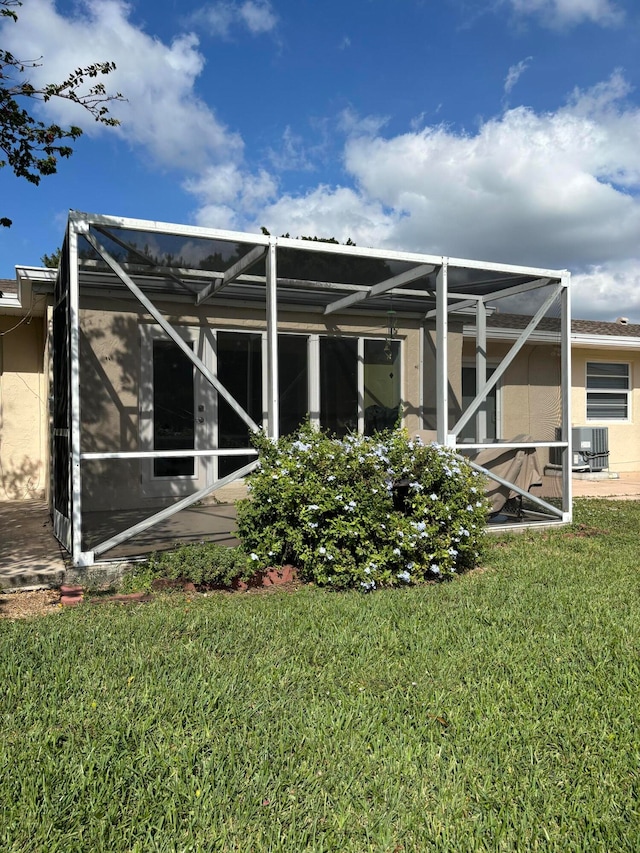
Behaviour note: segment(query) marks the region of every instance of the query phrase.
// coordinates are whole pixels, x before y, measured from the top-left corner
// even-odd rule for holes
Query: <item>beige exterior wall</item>
[[[572,425],[581,426],[608,427],[609,456],[609,470],[619,473],[640,471],[640,353],[633,350],[579,348],[574,346],[572,350]],[[625,363],[630,365],[630,404],[628,421],[588,421],[586,411],[586,361],[610,363]]]
[[[20,323],[21,317],[14,315],[0,315],[0,364],[0,501],[45,497],[47,486],[47,384],[44,370],[45,324],[41,316]]]
[[[99,302],[85,300],[82,305],[80,350],[81,354],[82,422],[81,446],[83,451],[132,451],[138,449],[144,393],[141,387],[141,327],[154,324],[132,302],[122,303],[116,312]],[[435,350],[432,328],[421,342],[423,331],[419,320],[403,320],[399,315],[397,337],[401,342],[403,421],[410,433],[435,438],[435,422]],[[83,506],[87,511],[140,506],[155,506],[166,502],[167,498],[145,497],[141,485],[142,465],[138,460],[122,461],[111,460],[83,462]],[[319,313],[281,311],[278,320],[280,332],[385,338],[388,320],[386,314],[325,317]],[[218,308],[214,313],[211,306],[184,309],[175,305],[160,306],[173,326],[209,328],[213,330],[266,330],[264,309],[241,309],[242,319],[237,308]],[[459,416],[461,393],[462,327],[452,323],[449,336],[450,384],[450,424]],[[215,493],[217,500],[232,500],[244,493],[242,486],[234,484]],[[425,402],[424,424],[420,407]],[[423,372],[420,367],[421,356],[426,364]]]
[[[519,435],[526,435],[540,441],[552,441],[556,439],[555,429],[561,425],[561,368],[559,347],[551,344],[525,344],[499,382],[499,414],[498,435],[505,440],[513,439]],[[487,354],[489,366],[497,365],[507,354],[514,342],[488,341]],[[475,356],[474,341],[466,340],[464,346],[464,364],[473,365]],[[544,462],[548,461],[546,452],[540,450],[544,455]]]

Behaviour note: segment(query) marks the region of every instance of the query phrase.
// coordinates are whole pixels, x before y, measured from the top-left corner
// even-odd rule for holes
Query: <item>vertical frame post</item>
[[[448,259],[443,259],[442,266],[437,274],[436,287],[436,408],[437,441],[440,445],[448,445],[448,412],[449,408],[448,391],[448,275]]]
[[[486,385],[487,369],[487,315],[486,306],[483,300],[478,300],[476,307],[476,395],[482,394]],[[487,439],[487,398],[478,410],[476,418],[476,441],[483,442]]]
[[[79,327],[79,284],[78,261],[78,233],[85,224],[71,221],[69,231],[69,318],[70,350],[70,393],[71,427],[70,443],[71,459],[71,485],[72,533],[71,537],[73,562],[75,566],[85,565],[82,547],[81,450],[81,429],[80,380]]]
[[[563,521],[572,522],[572,463],[573,455],[572,451],[571,378],[571,308],[570,273],[565,273],[562,278],[561,303],[561,379],[562,411],[562,440],[568,443],[562,455],[563,463],[562,467],[563,487],[562,505],[564,513]]]
[[[308,386],[309,414],[311,424],[316,428],[320,428],[320,408],[321,400],[320,385],[321,381],[320,370],[320,336],[312,333],[309,337],[309,347],[308,351],[309,359]]]
[[[268,433],[271,438],[275,439],[279,438],[279,424],[278,337],[277,298],[277,247],[276,240],[272,238],[269,244],[266,267],[266,312],[267,334],[267,357],[266,361],[267,379],[267,407]]]

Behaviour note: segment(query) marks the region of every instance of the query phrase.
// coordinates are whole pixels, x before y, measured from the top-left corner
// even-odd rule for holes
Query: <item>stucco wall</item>
[[[46,408],[47,384],[44,372],[45,326],[43,318],[35,317],[16,326],[21,321],[19,316],[0,315],[0,333],[0,346],[2,350],[0,361],[2,372],[0,376],[0,501],[44,497],[47,485],[46,461],[47,457],[47,413]]]
[[[499,382],[500,410],[499,433],[504,440],[514,439],[517,435],[527,435],[538,441],[552,441],[556,439],[556,428],[561,425],[561,371],[559,347],[551,344],[526,344],[518,354]],[[511,342],[488,341],[487,352],[489,365],[500,363],[512,346]],[[469,364],[474,363],[474,342],[467,340],[464,345],[464,358]]]
[[[81,314],[81,357],[82,419],[81,444],[83,451],[124,451],[138,449],[141,391],[141,326],[150,324],[150,318],[137,310],[135,302],[121,303],[119,311],[103,310],[100,301],[83,300]],[[426,338],[423,346],[421,339],[423,333],[419,320],[397,318],[397,336],[401,341],[402,396],[404,424],[412,435],[430,428],[430,421],[435,415],[435,349]],[[128,461],[83,462],[83,506],[87,511],[140,506],[153,506],[165,502],[152,497],[144,497],[141,486],[142,465],[138,460]],[[385,314],[369,315],[332,316],[326,319],[321,314],[281,311],[279,318],[279,331],[329,335],[342,335],[384,338],[389,320]],[[174,305],[159,306],[173,325],[216,329],[264,331],[265,327],[264,310],[242,309],[242,319],[238,319],[239,309],[204,306],[199,309]],[[449,336],[450,384],[450,422],[459,414],[462,329],[453,322]],[[237,484],[215,494],[218,499],[233,499],[240,494]],[[425,385],[421,395],[421,351],[425,362]],[[420,407],[424,400],[427,417],[424,425]]]
[[[588,349],[574,347],[572,353],[572,425],[577,426],[604,426],[608,428],[609,451],[609,468],[613,473],[636,472],[640,469],[640,354],[630,350],[622,353],[618,350]],[[625,363],[630,364],[630,382],[631,386],[629,420],[625,422],[617,421],[588,421],[586,414],[586,361]]]

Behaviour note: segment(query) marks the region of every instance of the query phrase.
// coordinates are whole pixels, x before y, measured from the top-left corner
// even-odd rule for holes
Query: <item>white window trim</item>
[[[633,386],[632,379],[632,366],[630,362],[626,361],[620,361],[609,359],[605,360],[601,359],[586,359],[584,367],[585,409],[585,422],[591,424],[623,424],[632,422],[632,390]],[[627,368],[627,389],[590,389],[587,387],[588,381],[588,366],[591,364],[605,365],[616,364],[624,364]],[[607,393],[625,393],[627,396],[627,414],[626,418],[591,418],[588,416],[589,400],[589,395],[593,394],[597,395]]]

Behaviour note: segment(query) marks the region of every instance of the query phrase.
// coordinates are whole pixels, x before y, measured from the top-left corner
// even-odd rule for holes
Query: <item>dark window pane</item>
[[[602,376],[592,377],[594,376],[587,376],[587,388],[590,390],[605,389],[615,389],[628,390],[628,380],[626,377]]]
[[[217,374],[220,382],[256,423],[262,423],[262,373],[261,334],[253,333],[217,332]],[[251,446],[250,429],[243,420],[219,394],[218,399],[218,445],[220,449],[246,448]],[[245,465],[256,457],[248,456],[219,457],[218,471],[219,477],[223,477]]]
[[[195,423],[193,381],[193,365],[179,347],[172,341],[153,341],[153,450],[195,450]],[[193,457],[178,459],[153,459],[153,473],[155,477],[194,477],[195,461]]]
[[[397,423],[400,411],[401,380],[400,367],[400,343],[396,341],[374,340],[364,340],[364,431],[366,435],[393,428]]]
[[[599,363],[587,362],[587,389],[615,389],[628,390],[629,386],[629,368],[627,364],[604,363]]]
[[[339,436],[343,436],[350,432],[357,432],[358,422],[357,360],[357,339],[320,338],[320,423],[322,428]]]
[[[595,376],[628,376],[628,365],[624,363],[601,363],[587,362],[587,374]]]
[[[279,385],[279,410],[280,434],[285,435],[295,432],[306,418],[309,410],[308,401],[308,338],[300,335],[280,335],[278,339]]]
[[[476,437],[476,429],[477,421],[474,415],[461,431],[457,440],[461,442],[466,440],[482,442],[488,439],[491,440],[497,438],[497,389],[495,385],[487,396],[485,403],[477,411],[478,413],[485,409],[486,413],[486,435]],[[464,413],[476,396],[476,366],[463,366],[462,371],[462,412]],[[486,375],[487,381],[493,375],[495,368],[487,368]]]
[[[173,341],[158,341],[153,341],[153,446],[155,450],[172,450],[195,449],[194,374],[193,364]],[[154,477],[181,477],[194,475],[195,461],[191,458],[154,459]]]
[[[626,393],[617,394],[615,393],[591,393],[587,395],[587,418],[594,420],[616,420],[614,419],[626,420],[628,416],[628,401]]]

